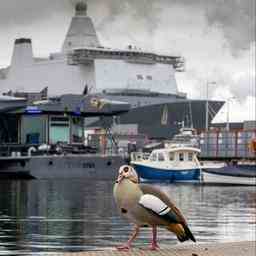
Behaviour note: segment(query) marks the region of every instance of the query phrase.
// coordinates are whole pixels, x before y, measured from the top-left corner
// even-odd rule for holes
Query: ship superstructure
[[[35,58],[32,51],[32,44],[31,39],[24,38],[16,39],[10,67],[0,70],[0,88],[6,90],[10,89],[39,90],[47,86],[50,94],[80,93],[86,87],[90,93],[103,94],[107,99],[129,102],[132,106],[132,111],[119,119],[119,123],[131,123],[137,125],[139,133],[143,133],[151,137],[169,137],[180,128],[178,124],[183,122],[195,128],[202,129],[205,123],[205,111],[206,101],[192,100],[187,99],[186,94],[179,92],[174,73],[184,71],[184,58],[180,56],[166,55],[148,51],[144,51],[130,44],[126,49],[115,49],[102,46],[99,40],[91,18],[87,14],[87,5],[83,2],[76,3],[75,14],[72,20],[60,52],[50,54],[49,58]],[[224,102],[209,101],[210,114],[209,123],[222,106]],[[150,111],[156,114],[154,120],[148,115],[143,114]],[[92,126],[99,125],[99,122],[93,122]]]
[[[170,56],[160,55],[155,53],[142,51],[130,46],[125,50],[102,47],[99,41],[91,18],[87,16],[87,6],[83,3],[77,3],[75,15],[72,19],[69,29],[60,52],[50,54],[49,58],[35,58],[32,51],[32,43],[31,39],[25,38],[16,39],[10,67],[0,70],[0,81],[1,88],[8,89],[38,90],[47,86],[50,94],[69,93],[80,93],[86,84],[93,92],[111,88],[119,89],[128,88],[132,89],[139,88],[144,90],[148,89],[154,91],[154,87],[161,85],[160,92],[176,94],[178,93],[176,82],[174,76],[175,70],[183,70],[183,59],[178,56]]]

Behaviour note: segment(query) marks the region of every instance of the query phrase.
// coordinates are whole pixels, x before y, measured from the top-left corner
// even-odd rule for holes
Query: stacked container
[[[204,132],[200,134],[200,139],[201,157],[214,158],[256,158],[256,153],[252,149],[251,144],[253,139],[256,139],[256,130],[250,130],[246,131],[214,131]]]

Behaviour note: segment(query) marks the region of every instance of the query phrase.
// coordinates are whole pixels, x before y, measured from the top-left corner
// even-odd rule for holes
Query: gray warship
[[[38,90],[44,86],[48,86],[50,95],[62,93],[80,93],[86,85],[89,92],[110,100],[126,102],[132,106],[130,111],[116,119],[119,125],[136,125],[138,134],[143,134],[149,138],[170,138],[179,131],[181,122],[188,127],[192,127],[198,130],[204,129],[206,120],[210,123],[223,105],[223,101],[198,100],[188,99],[185,93],[179,92],[175,77],[175,72],[184,72],[185,61],[183,57],[175,55],[168,55],[142,50],[134,45],[127,45],[127,49],[114,49],[103,46],[99,40],[92,20],[87,14],[87,5],[83,2],[78,2],[75,7],[75,14],[70,24],[60,52],[53,53],[47,58],[38,58],[33,56],[31,39],[25,38],[16,39],[12,58],[10,66],[0,70],[0,87],[7,91],[8,89],[31,88]],[[113,118],[94,118],[87,122],[87,127],[100,127],[103,121],[109,122],[109,126],[113,125]],[[205,117],[208,111],[208,118]]]

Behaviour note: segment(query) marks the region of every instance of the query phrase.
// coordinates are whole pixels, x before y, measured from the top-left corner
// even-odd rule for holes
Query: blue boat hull
[[[164,170],[141,165],[136,165],[135,163],[134,167],[136,170],[140,178],[146,179],[148,180],[167,181],[171,182],[194,181],[199,181],[200,179],[200,170],[198,169],[177,170]]]

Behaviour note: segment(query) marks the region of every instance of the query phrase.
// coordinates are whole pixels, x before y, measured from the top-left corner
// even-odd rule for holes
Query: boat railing
[[[0,157],[15,157],[13,158],[22,157],[27,157],[45,155],[52,155],[73,154],[93,154],[102,153],[96,148],[91,147],[89,146],[85,146],[82,144],[64,144],[56,143],[58,144],[51,145],[43,144],[39,145],[35,144],[15,144],[11,145],[7,144],[6,145],[0,144]],[[117,153],[115,151],[111,151],[111,155],[116,155]]]
[[[187,147],[192,147],[199,148],[198,144],[194,143],[190,142],[192,143],[186,142],[177,142],[179,141],[173,142],[168,142],[168,140],[165,144],[165,148],[172,148]]]

